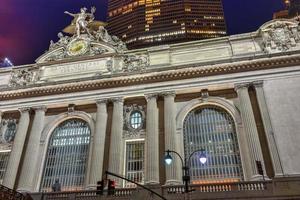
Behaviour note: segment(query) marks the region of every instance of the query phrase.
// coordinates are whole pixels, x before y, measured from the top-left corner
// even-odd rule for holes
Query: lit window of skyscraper
[[[157,45],[165,44],[218,37],[226,35],[226,28],[222,4],[221,0],[153,0],[109,0],[108,11],[108,29],[110,33],[116,35],[126,42],[129,48],[138,48]]]

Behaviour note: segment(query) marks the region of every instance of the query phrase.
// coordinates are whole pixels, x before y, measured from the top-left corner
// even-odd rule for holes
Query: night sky
[[[48,49],[50,40],[57,41],[57,33],[59,32],[70,23],[72,18],[62,13],[66,10],[74,13],[79,11],[80,7],[87,7],[89,10],[91,6],[97,7],[96,16],[97,20],[106,21],[107,0],[19,0],[0,0],[0,60],[7,56],[16,65],[20,65],[33,63],[38,56],[42,55],[44,51]],[[272,19],[272,16],[275,11],[283,10],[284,6],[281,0],[223,0],[224,9],[228,32],[229,35],[248,32],[257,30],[263,23]]]

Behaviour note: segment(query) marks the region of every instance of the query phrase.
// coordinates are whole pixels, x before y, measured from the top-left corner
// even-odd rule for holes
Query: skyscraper
[[[116,35],[126,42],[129,48],[137,48],[150,46],[154,45],[180,42],[201,39],[213,38],[226,35],[226,28],[222,4],[221,0],[138,0],[109,0],[108,9],[108,31],[112,34]]]
[[[286,9],[284,10],[279,11],[275,13],[274,13],[273,17],[274,19],[279,18],[292,18],[298,16],[300,13],[300,0],[286,0],[282,1],[284,2]]]

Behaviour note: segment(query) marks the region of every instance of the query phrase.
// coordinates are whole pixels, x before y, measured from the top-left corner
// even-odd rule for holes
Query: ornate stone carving
[[[23,68],[19,69],[14,69],[12,70],[10,79],[9,83],[9,87],[26,86],[34,83],[34,82],[36,78],[36,72],[30,68]]]
[[[96,10],[93,6],[90,13],[88,13],[86,8],[81,8],[80,12],[74,14],[66,11],[64,12],[74,18],[71,24],[63,30],[64,32],[73,35],[71,36],[67,36],[60,32],[58,35],[59,40],[56,43],[51,40],[50,42],[49,51],[43,56],[36,61],[38,62],[43,62],[60,60],[71,57],[78,56],[99,55],[104,54],[108,52],[113,53],[121,53],[125,50],[127,50],[125,43],[120,40],[117,36],[113,36],[109,35],[107,31],[104,27],[105,23],[98,21],[94,21],[94,13]]]
[[[146,55],[125,55],[124,58],[124,64],[123,71],[126,72],[141,71],[146,69],[149,65],[149,57]]]
[[[124,133],[124,137],[128,138],[131,137],[140,137],[144,135],[145,133],[145,106],[137,105],[138,104],[134,104],[129,106],[124,106],[124,113],[123,111],[124,119],[124,128],[123,126]],[[135,124],[133,126],[131,119],[134,113],[138,113],[138,116],[140,116],[140,124],[139,126]]]
[[[298,45],[300,41],[299,22],[295,20],[274,20],[272,21],[267,23],[260,28],[260,33],[262,37],[262,46],[263,50],[267,53],[277,52],[281,52],[289,50]]]
[[[0,135],[1,133],[0,142],[0,149],[3,149],[3,147],[8,148],[6,147],[10,147],[13,142],[16,133],[17,125],[17,120],[15,119],[3,119],[1,123],[1,128]]]
[[[235,92],[236,91],[238,91],[240,89],[248,89],[251,84],[247,82],[248,83],[238,83],[234,85]]]

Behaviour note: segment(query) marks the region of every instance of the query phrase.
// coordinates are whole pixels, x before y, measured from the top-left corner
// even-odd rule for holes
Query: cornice
[[[3,100],[17,99],[31,97],[35,97],[49,95],[53,95],[86,91],[89,90],[94,90],[112,88],[131,86],[141,84],[149,84],[158,82],[162,82],[179,80],[218,75],[228,74],[251,71],[267,69],[271,69],[295,66],[300,64],[300,54],[295,56],[285,56],[273,58],[267,58],[229,63],[203,66],[197,65],[190,65],[185,68],[173,69],[157,72],[147,72],[142,74],[138,74],[118,77],[106,78],[98,80],[89,80],[78,82],[58,84],[59,85],[52,85],[5,91],[0,92],[0,101]]]

